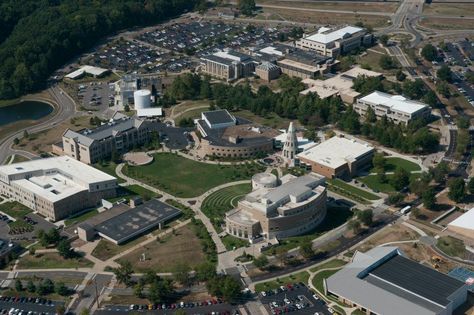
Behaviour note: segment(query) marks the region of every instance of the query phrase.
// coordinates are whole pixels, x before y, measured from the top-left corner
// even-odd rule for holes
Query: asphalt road
[[[218,312],[221,314],[227,313],[230,314],[234,314],[237,309],[237,306],[225,303],[207,306],[201,306],[190,308],[182,308],[187,314],[209,314],[212,312]],[[128,314],[130,313],[129,306],[112,305],[108,305],[97,311],[93,314],[105,315]],[[171,309],[167,310],[139,310],[133,311],[145,314],[150,314],[171,315],[176,313],[176,309]]]
[[[55,85],[47,90],[48,91],[58,106],[58,109],[54,115],[42,123],[29,127],[18,130],[12,134],[0,140],[0,164],[3,164],[10,155],[15,154],[19,154],[30,158],[36,158],[37,156],[26,151],[14,150],[11,148],[13,141],[16,137],[21,138],[25,129],[31,134],[52,128],[54,126],[74,116],[76,112],[75,103],[69,98],[65,92],[61,94],[61,89]]]

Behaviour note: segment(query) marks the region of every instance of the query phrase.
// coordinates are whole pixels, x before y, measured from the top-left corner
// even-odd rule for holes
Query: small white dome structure
[[[268,173],[259,173],[252,176],[252,186],[253,190],[261,188],[273,188],[277,186],[278,186],[278,179],[274,174]]]
[[[138,90],[134,92],[134,100],[135,108],[136,110],[141,109],[150,108],[151,106],[151,91],[144,89],[140,90]]]

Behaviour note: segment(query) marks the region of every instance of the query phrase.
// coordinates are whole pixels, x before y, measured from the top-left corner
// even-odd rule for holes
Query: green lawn
[[[92,209],[77,215],[66,220],[65,221],[65,226],[69,226],[71,225],[80,223],[88,219],[93,217],[99,213],[97,209]]]
[[[323,280],[326,279],[334,274],[340,270],[325,270],[316,274],[313,279],[313,284],[318,291],[322,293],[324,293],[324,289]]]
[[[399,167],[409,172],[417,171],[421,171],[421,167],[417,164],[399,157],[388,157],[384,159],[386,160],[384,170],[386,172],[393,172]],[[371,173],[374,172],[374,171],[373,167],[370,171]]]
[[[303,243],[309,241],[313,240],[325,233],[343,224],[351,218],[353,214],[347,207],[329,207],[327,211],[326,217],[322,223],[312,231],[303,235],[286,238],[281,240],[279,245],[274,246],[264,252],[266,254],[272,255],[282,253],[299,246]]]
[[[126,181],[118,177],[115,171],[117,164],[111,161],[106,161],[108,162],[101,163],[97,163],[93,165],[96,168],[108,174],[117,178],[117,182],[119,183],[123,183]]]
[[[131,185],[123,187],[121,185],[117,190],[117,197],[109,199],[107,200],[111,202],[115,202],[119,200],[124,199],[128,200],[133,197],[140,196],[144,199],[147,200],[157,197],[160,198],[161,196],[141,186],[137,185]]]
[[[41,253],[33,256],[28,254],[21,258],[17,267],[20,269],[44,269],[67,268],[79,268],[92,267],[94,263],[84,258],[65,259],[57,253]]]
[[[366,191],[349,184],[339,179],[328,179],[328,184],[334,188],[341,190],[350,195],[353,196],[367,200],[377,200],[381,198],[378,196]]]
[[[227,250],[233,250],[234,246],[236,248],[244,247],[249,245],[249,241],[242,239],[240,239],[231,235],[227,235],[221,238],[221,239]]]
[[[254,174],[263,170],[263,166],[253,163],[248,163],[244,165],[238,165],[228,166],[202,163],[192,160],[170,153],[160,153],[154,155],[154,162],[145,166],[130,166],[124,167],[124,171],[128,176],[138,179],[178,197],[187,198],[197,197],[213,187],[226,183],[250,178]]]
[[[252,191],[251,184],[241,184],[233,186],[227,187],[217,191],[208,196],[203,202],[201,208],[202,212],[210,219],[219,234],[222,230],[221,225],[223,222],[225,217],[225,213],[232,209],[236,207],[239,200],[243,198],[247,193]]]
[[[378,175],[370,175],[363,177],[357,178],[360,182],[364,183],[367,187],[377,192],[377,191],[387,193],[394,192],[397,190],[392,186],[391,181],[393,177],[392,173],[388,175],[386,175],[386,182],[382,183],[380,182],[379,177]],[[421,175],[416,173],[415,174],[411,174],[411,178],[419,177]]]
[[[446,236],[444,237],[440,237],[437,242],[437,247],[446,254],[453,257],[458,257],[464,259],[466,255],[466,251],[464,243],[462,240],[450,236]]]
[[[275,280],[262,283],[259,283],[255,285],[255,291],[258,292],[276,289],[277,288],[283,285],[290,284],[299,283],[297,282],[302,282],[306,284],[308,283],[309,275],[309,273],[305,271],[299,273],[293,274],[289,276],[281,278],[279,278]]]
[[[258,124],[265,125],[277,129],[287,129],[289,125],[290,121],[289,119],[281,117],[274,113],[267,113],[264,117],[254,114],[250,111],[246,110],[241,110],[239,111],[232,112],[233,115],[239,117],[250,120]]]
[[[1,204],[0,207],[0,211],[1,211],[16,219],[23,219],[23,217],[27,214],[32,212],[32,210],[21,204],[17,202],[6,202],[8,203]]]
[[[346,263],[345,261],[337,259],[334,259],[316,267],[311,268],[310,270],[311,272],[315,272],[319,270],[331,268],[341,267],[345,265]]]

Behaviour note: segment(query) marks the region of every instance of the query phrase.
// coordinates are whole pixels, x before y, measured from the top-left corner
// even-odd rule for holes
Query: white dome
[[[277,186],[278,184],[278,179],[274,174],[268,173],[257,173],[259,174],[255,174],[252,178],[252,185],[253,189],[264,188],[272,188]]]

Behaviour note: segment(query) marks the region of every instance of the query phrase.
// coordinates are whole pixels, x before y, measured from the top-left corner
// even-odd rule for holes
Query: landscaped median
[[[263,171],[264,167],[256,163],[250,162],[244,164],[226,165],[210,164],[196,161],[171,153],[159,153],[154,155],[154,159],[153,163],[143,166],[133,166],[125,165],[123,169],[124,174],[169,193],[174,196],[185,198],[191,198],[199,196],[212,188],[229,182],[249,179],[256,173]]]
[[[367,191],[361,189],[347,183],[339,179],[328,179],[327,181],[329,190],[333,191],[336,193],[349,198],[360,203],[367,204],[372,201],[380,199],[380,197]]]
[[[309,276],[310,276],[308,272],[305,271],[294,274],[292,274],[288,276],[282,278],[278,278],[274,280],[266,282],[256,284],[255,287],[255,292],[259,292],[276,289],[283,285],[296,283],[301,282],[307,284],[308,282]]]

